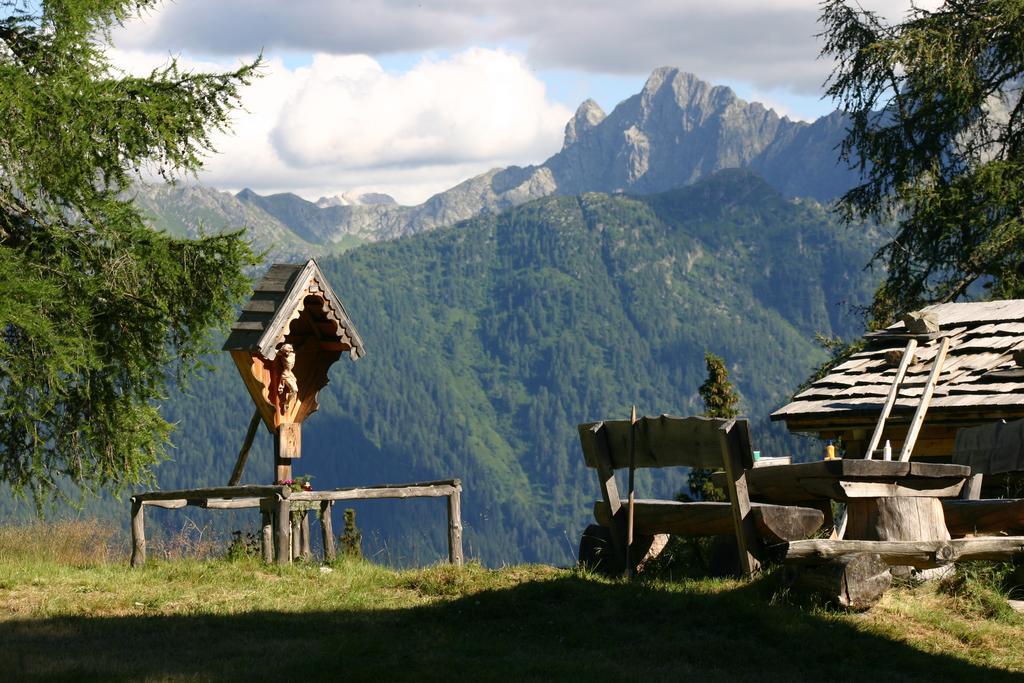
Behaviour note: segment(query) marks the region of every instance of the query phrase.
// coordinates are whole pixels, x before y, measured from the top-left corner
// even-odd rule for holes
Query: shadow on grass
[[[380,611],[260,612],[233,615],[86,617],[40,619],[0,623],[0,659],[5,679],[82,680],[155,679],[270,680],[418,680],[457,677],[470,680],[579,679],[584,678],[678,680],[862,680],[881,675],[887,683],[904,680],[983,680],[993,683],[1021,679],[1016,675],[970,664],[949,656],[926,653],[792,606],[768,604],[771,588],[763,582],[720,593],[702,594],[642,584],[608,584],[573,576],[486,592],[423,607]]]

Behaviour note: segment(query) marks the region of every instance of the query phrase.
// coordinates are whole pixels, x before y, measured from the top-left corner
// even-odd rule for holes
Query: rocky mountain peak
[[[580,136],[597,126],[606,118],[606,114],[594,100],[589,98],[580,104],[574,116],[566,125],[563,149],[577,142]]]

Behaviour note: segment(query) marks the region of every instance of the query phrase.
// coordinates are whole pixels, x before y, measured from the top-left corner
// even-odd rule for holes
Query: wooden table
[[[847,504],[846,539],[915,541],[950,540],[940,498],[958,496],[971,468],[960,465],[850,459],[836,459],[752,469],[746,472],[746,480],[751,499],[769,503],[806,505],[836,500]]]

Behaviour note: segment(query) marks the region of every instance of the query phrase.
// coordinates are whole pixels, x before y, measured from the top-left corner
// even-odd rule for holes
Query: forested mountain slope
[[[305,423],[303,455],[294,471],[313,474],[319,487],[462,477],[467,547],[489,564],[529,559],[568,563],[596,492],[593,473],[584,469],[574,428],[579,421],[627,415],[632,402],[647,414],[700,412],[697,388],[704,378],[703,355],[707,349],[725,357],[742,394],[744,412],[752,416],[758,448],[776,455],[792,443],[769,428],[766,417],[825,355],[812,341],[814,333],[858,334],[857,318],[839,302],[866,302],[872,285],[864,270],[874,237],[837,227],[819,205],[787,202],[756,175],[728,170],[683,190],[640,197],[598,194],[545,198],[502,213],[396,241],[368,245],[320,262],[366,342],[366,357],[334,365],[331,384],[321,393],[321,411]],[[212,380],[195,384],[189,398],[175,397],[164,409],[178,423],[176,460],[159,467],[158,479],[164,488],[226,481],[251,410],[241,381],[223,353]],[[371,545],[384,548],[393,562],[438,558],[443,547],[443,506],[435,501],[367,502],[359,512]],[[681,472],[640,477],[643,496],[670,495],[684,484]],[[262,433],[246,480],[271,478],[269,436]]]

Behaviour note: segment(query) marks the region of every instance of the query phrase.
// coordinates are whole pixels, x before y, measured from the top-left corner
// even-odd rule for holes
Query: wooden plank
[[[792,541],[772,547],[773,554],[788,563],[816,563],[856,553],[877,553],[888,565],[908,565],[920,568],[933,568],[964,560],[1005,560],[1024,553],[1024,536],[1010,537],[984,537],[965,539],[918,541],[827,540],[819,539]]]
[[[188,506],[189,502],[185,499],[178,499],[176,500],[167,500],[143,501],[144,505],[167,509],[179,509]]]
[[[301,556],[303,560],[308,561],[312,559],[309,511],[307,510],[301,515]]]
[[[636,453],[636,429],[637,415],[636,406],[633,404],[630,419],[629,456],[628,483],[628,490],[627,531],[625,571],[627,578],[632,578],[634,571],[631,560],[631,549],[634,542],[633,528],[634,516],[635,488]]]
[[[190,499],[189,504],[196,505],[208,509],[239,509],[260,508],[262,498],[254,498],[215,499]]]
[[[230,329],[233,331],[244,331],[259,332],[264,329],[264,323],[259,321],[239,321],[232,323]]]
[[[866,449],[866,458],[870,460],[874,451],[879,445],[886,422],[896,401],[900,388],[908,367],[913,359],[917,348],[917,339],[911,339],[905,347],[901,361],[893,380],[885,402],[883,406],[874,431]]]
[[[1011,535],[1024,535],[1024,499],[983,499],[979,500],[947,499],[941,501],[946,525],[951,536],[958,537],[975,534],[994,534],[1005,533]]]
[[[899,461],[904,462],[909,461],[919,431],[927,413],[931,399],[948,351],[950,341],[948,337],[943,339],[936,356],[933,369],[926,385],[919,405],[912,419],[909,431],[899,457]]]
[[[145,518],[143,501],[133,497],[131,500],[131,518],[132,552],[130,563],[131,568],[140,568],[144,566],[146,561],[146,543],[144,523]]]
[[[163,491],[152,491],[135,494],[134,498],[144,502],[164,500],[214,498],[231,498],[264,497],[278,495],[287,499],[291,493],[289,487],[274,485],[246,485],[231,487],[213,487]]]
[[[922,479],[904,478],[888,482],[878,481],[849,481],[822,478],[818,479],[807,478],[800,480],[799,486],[804,492],[838,501],[845,501],[863,498],[898,497],[946,497],[959,495],[964,479]]]
[[[449,561],[452,565],[462,566],[464,562],[462,535],[463,530],[461,518],[461,489],[457,488],[447,497],[448,529],[448,539]]]
[[[275,312],[280,302],[280,298],[252,298],[243,305],[242,311],[248,313],[262,313],[271,314]]]
[[[250,421],[242,446],[236,459],[236,463],[229,479],[228,486],[237,486],[240,480],[252,445],[261,420],[261,415],[259,410],[255,409]]]
[[[336,560],[336,552],[335,541],[332,518],[333,514],[333,501],[322,501],[320,505],[320,515],[322,538],[322,542],[324,550],[324,558],[327,563]]]
[[[626,540],[625,517],[618,492],[610,452],[608,431],[604,428],[601,422],[585,430],[580,429],[581,442],[584,440],[584,430],[588,437],[592,437],[594,464],[596,471],[600,493],[604,502],[608,506],[611,523],[609,529],[613,551],[617,562],[625,560]]]
[[[274,435],[274,451],[276,460],[286,460],[297,459],[301,457],[301,423],[285,423],[279,425]]]
[[[720,467],[722,462],[721,446],[718,437],[718,430],[725,420],[705,417],[679,417],[663,415],[656,417],[643,417],[639,419],[636,434],[636,468],[683,466],[709,468]],[[587,466],[596,468],[596,459],[599,446],[598,436],[607,442],[608,457],[614,470],[628,467],[630,460],[629,442],[631,429],[630,420],[609,420],[609,421],[585,423],[578,426],[581,445]]]
[[[370,499],[427,497],[436,497],[449,496],[459,488],[450,484],[422,485],[421,484],[398,486],[354,488],[320,491],[308,491],[292,492],[291,501],[326,501]]]
[[[735,531],[730,503],[716,502],[681,502],[669,500],[636,500],[635,504],[636,526],[635,532],[639,535],[646,536],[666,533],[679,536],[701,536],[734,535]],[[813,508],[751,503],[751,511],[758,537],[767,543],[806,538],[820,528],[824,520],[823,511]],[[608,507],[603,501],[596,501],[593,509],[595,520],[605,527],[611,523]]]
[[[726,476],[727,492],[730,501],[741,570],[745,576],[752,577],[760,572],[759,547],[755,525],[750,512],[751,508],[745,475],[743,451],[748,449],[749,445],[740,433],[746,430],[746,423],[730,420],[720,427],[719,434],[723,462]]]

